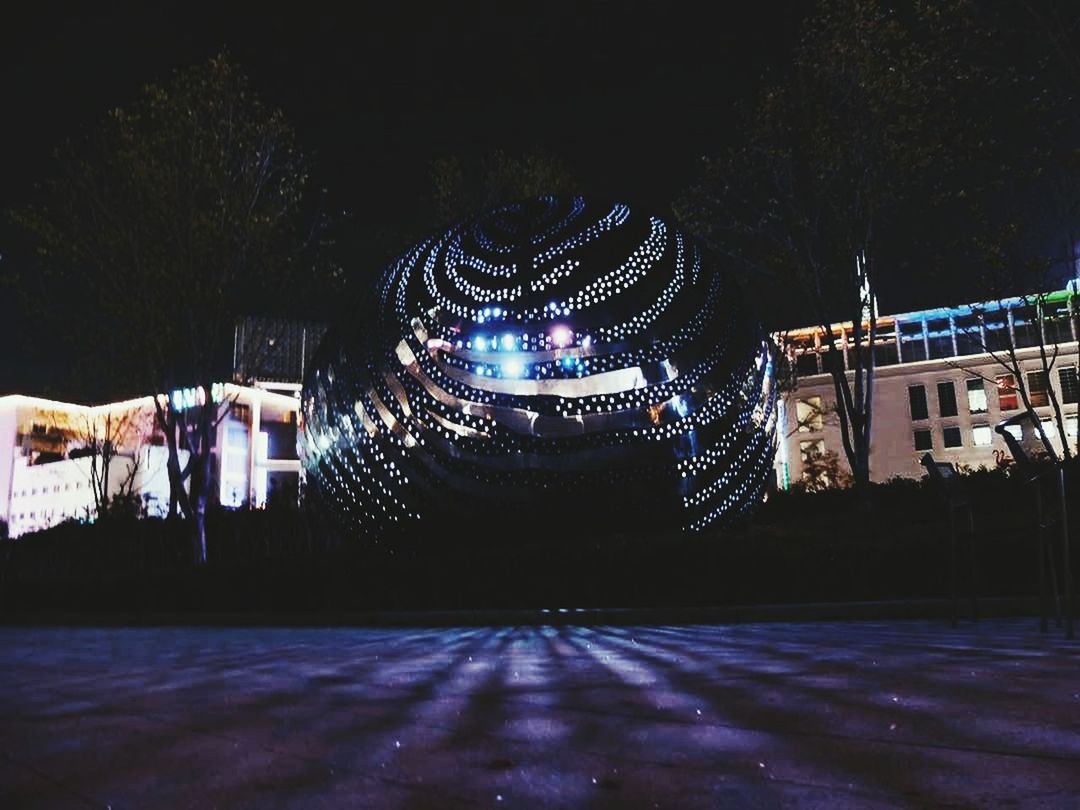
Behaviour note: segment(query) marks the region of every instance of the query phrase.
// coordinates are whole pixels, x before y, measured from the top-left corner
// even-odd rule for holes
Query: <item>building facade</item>
[[[95,490],[111,496],[123,491],[138,499],[140,510],[148,516],[163,516],[168,511],[169,491],[164,437],[156,424],[154,399],[149,397],[93,406],[16,395],[0,397],[0,517],[10,538],[53,526],[65,520],[95,518]],[[162,396],[177,411],[203,403],[208,395],[218,404],[220,416],[213,452],[213,499],[225,507],[252,505],[259,509],[276,497],[297,498],[300,468],[296,450],[299,399],[295,392],[274,390],[268,387],[221,384],[208,393],[199,389],[181,389]],[[102,477],[102,447],[112,458],[106,482]]]
[[[1026,410],[1019,388],[1025,386],[1033,410],[1056,453],[1060,453],[1063,440],[1076,449],[1078,397],[1077,293],[1074,281],[1068,289],[1048,295],[877,317],[877,336],[872,348],[864,342],[863,351],[873,350],[875,362],[870,463],[871,480],[884,481],[895,476],[917,478],[925,472],[919,461],[929,451],[936,460],[970,468],[991,467],[1009,462],[1008,448],[995,428],[1000,422]],[[783,398],[775,466],[778,487],[787,488],[819,470],[813,460],[834,452],[846,470],[832,374],[827,371],[830,361],[853,367],[852,323],[831,325],[835,352],[830,351],[822,328],[796,329],[776,337],[783,343],[795,370],[795,385]],[[1027,447],[1041,447],[1036,427],[1029,419],[1008,429]],[[1061,435],[1053,405],[1055,398],[1062,411],[1065,436]],[[1046,374],[1044,356],[1051,368]]]
[[[245,385],[258,380],[263,384],[275,383],[298,390],[315,353],[327,330],[327,326],[322,323],[249,315],[235,324],[233,355],[234,382]]]

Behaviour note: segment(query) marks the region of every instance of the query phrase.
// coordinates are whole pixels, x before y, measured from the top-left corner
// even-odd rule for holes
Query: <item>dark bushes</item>
[[[949,525],[947,512],[934,491],[921,482],[896,481],[874,486],[866,499],[847,489],[811,494],[777,493],[743,524],[699,535],[657,532],[626,533],[580,532],[554,515],[545,526],[502,526],[481,536],[451,525],[382,543],[332,540],[333,533],[296,508],[211,513],[208,524],[208,564],[192,566],[184,524],[150,520],[109,520],[87,525],[73,523],[0,544],[0,599],[6,612],[45,610],[82,611],[297,612],[440,609],[701,606],[782,602],[893,599],[948,596],[949,577]],[[996,472],[974,474],[961,480],[975,514],[977,590],[985,596],[1024,596],[1036,593],[1033,496],[1021,482]],[[961,590],[969,588],[967,560],[963,557]]]

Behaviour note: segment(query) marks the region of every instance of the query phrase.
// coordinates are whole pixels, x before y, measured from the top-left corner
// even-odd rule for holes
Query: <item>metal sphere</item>
[[[618,203],[548,197],[498,207],[414,246],[386,270],[372,306],[328,334],[304,383],[300,451],[309,491],[347,527],[370,536],[420,525],[448,533],[495,528],[511,536],[515,526],[548,526],[552,532],[573,532],[576,526],[620,528],[667,526],[698,530],[758,503],[774,456],[776,391],[771,343],[714,258],[665,220]]]

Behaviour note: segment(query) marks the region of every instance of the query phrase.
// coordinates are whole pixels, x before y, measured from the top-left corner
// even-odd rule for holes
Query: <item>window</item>
[[[997,385],[999,401],[999,407],[1001,411],[1014,410],[1018,408],[1018,397],[1016,389],[1016,383],[1014,375],[1010,374],[1006,374],[995,377]]]
[[[932,450],[932,435],[929,429],[914,430],[914,445],[916,451],[928,451]]]
[[[929,358],[936,359],[950,357],[955,355],[951,325],[948,318],[927,321]]]
[[[955,322],[957,350],[959,355],[971,355],[981,353],[985,351],[982,337],[980,320],[977,314],[956,316]]]
[[[1021,426],[1013,424],[1015,425],[1008,425],[1004,428],[1009,434],[1019,442],[1023,440],[1023,430]]]
[[[985,447],[991,445],[993,436],[992,430],[989,425],[975,425],[972,429],[972,435],[973,445],[977,447]]]
[[[1015,308],[1013,312],[1015,343],[1017,348],[1032,347],[1040,345],[1042,341],[1040,321],[1036,307],[1030,305]]]
[[[911,362],[927,360],[922,321],[916,321],[900,324],[901,336],[901,358],[903,362]]]
[[[230,453],[225,456],[224,472],[232,476],[246,476],[248,469],[248,460],[245,454],[234,453]]]
[[[800,450],[802,461],[802,469],[801,476],[811,489],[832,486],[828,469],[828,461],[823,440],[800,441]]]
[[[1077,403],[1080,399],[1080,385],[1078,385],[1078,379],[1077,368],[1074,366],[1059,369],[1059,380],[1062,393],[1062,403]]]
[[[1048,386],[1048,378],[1046,373],[1042,371],[1027,372],[1028,395],[1032,406],[1035,407],[1045,406],[1049,404]]]
[[[812,396],[805,399],[797,399],[796,405],[797,432],[806,432],[823,430],[822,401],[820,396]]]
[[[882,366],[893,365],[899,362],[895,329],[894,325],[878,321],[877,332],[874,347],[874,361],[876,366]]]
[[[813,375],[819,373],[817,354],[813,349],[809,349],[796,356],[796,369],[799,374],[808,375]]]
[[[977,378],[967,380],[966,383],[969,412],[973,414],[987,413],[987,398],[984,385],[982,380]]]
[[[1006,311],[987,312],[983,317],[983,326],[985,338],[985,347],[987,351],[998,352],[1007,350],[1011,343]]]
[[[1057,435],[1057,430],[1055,421],[1052,419],[1042,419],[1041,423],[1044,435],[1049,439],[1054,439]]]
[[[937,383],[937,389],[939,404],[939,416],[946,417],[956,416],[958,411],[954,385],[952,381]]]
[[[896,343],[894,337],[890,335],[887,340],[876,342],[874,349],[874,361],[876,366],[883,366],[894,365],[899,362]]]
[[[954,426],[943,428],[943,443],[946,448],[962,447],[962,436],[960,428]]]
[[[923,420],[928,418],[928,411],[926,394],[924,385],[914,385],[908,387],[912,421]]]
[[[1067,436],[1075,440],[1078,435],[1078,417],[1074,415],[1065,418],[1065,427]]]
[[[226,434],[226,443],[227,447],[246,451],[248,446],[248,438],[246,426],[233,422],[227,423]]]
[[[821,361],[822,370],[826,372],[830,372],[835,369],[840,370],[844,370],[844,353],[842,347],[838,346],[834,349],[822,348]]]
[[[1067,301],[1063,299],[1059,301],[1043,300],[1043,328],[1047,345],[1051,344],[1068,342],[1073,341],[1070,315]]]
[[[825,453],[825,445],[822,439],[813,440],[800,441],[800,453],[801,459],[804,464],[813,458],[822,457]]]

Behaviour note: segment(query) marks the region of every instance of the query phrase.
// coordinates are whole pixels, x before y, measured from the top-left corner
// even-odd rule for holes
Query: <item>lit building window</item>
[[[1056,425],[1053,419],[1045,419],[1041,421],[1043,432],[1048,439],[1054,439],[1057,435],[1057,430]]]
[[[820,438],[815,440],[810,440],[800,441],[800,452],[802,460],[805,462],[814,455],[823,455],[825,451],[824,441]]]
[[[1078,417],[1075,415],[1066,417],[1065,424],[1067,436],[1073,439],[1076,439],[1078,435]]]
[[[969,410],[970,413],[975,414],[986,413],[988,408],[987,398],[983,381],[982,379],[977,378],[967,380],[966,384]]]
[[[995,380],[997,385],[999,400],[999,407],[1001,411],[1015,410],[1019,407],[1018,402],[1018,396],[1016,388],[1016,381],[1014,375],[1010,374],[996,376]]]
[[[977,447],[984,447],[992,445],[992,429],[987,425],[975,425],[972,429],[972,433],[973,445]]]
[[[819,431],[823,429],[822,399],[819,395],[797,400],[796,404],[797,432],[806,432]]]

